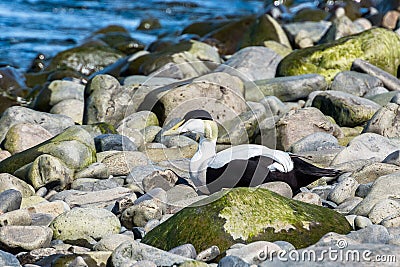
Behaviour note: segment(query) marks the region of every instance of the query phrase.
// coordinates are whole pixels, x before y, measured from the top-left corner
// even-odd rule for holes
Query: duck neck
[[[190,162],[190,171],[191,175],[193,175],[197,176],[197,172],[201,171],[203,171],[199,169],[203,166],[201,166],[204,162],[212,159],[216,154],[216,140],[212,140],[207,138],[201,137],[197,151],[192,158]],[[205,169],[208,166],[204,166]]]

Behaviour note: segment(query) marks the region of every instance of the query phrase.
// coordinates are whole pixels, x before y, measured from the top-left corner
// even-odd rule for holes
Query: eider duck
[[[287,183],[295,194],[300,188],[306,186],[324,176],[329,177],[337,177],[341,172],[334,169],[326,169],[317,167],[301,159],[297,156],[282,151],[271,149],[262,145],[252,144],[245,144],[234,146],[216,153],[216,143],[218,135],[218,128],[217,124],[206,110],[194,110],[187,113],[182,120],[170,129],[164,132],[163,136],[177,135],[184,133],[196,133],[200,135],[200,139],[198,149],[190,161],[190,178],[199,191],[205,194],[213,193],[225,188],[257,186],[263,183],[275,181],[282,181]]]

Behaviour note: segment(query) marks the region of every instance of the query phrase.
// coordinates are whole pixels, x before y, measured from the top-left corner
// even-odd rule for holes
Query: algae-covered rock
[[[79,126],[71,126],[62,133],[42,143],[20,153],[14,155],[0,162],[0,172],[13,173],[22,167],[32,162],[41,155],[48,154],[59,159],[69,168],[76,170],[80,170],[96,161],[96,158],[94,142],[90,134]]]
[[[334,211],[318,206],[300,202],[283,197],[266,189],[242,188],[236,188],[231,190],[218,192],[185,208],[166,221],[147,233],[142,242],[165,250],[169,250],[177,246],[188,243],[193,244],[197,251],[202,251],[213,245],[217,245],[222,253],[235,243],[249,243],[261,240],[270,241],[285,240],[300,248],[305,247],[316,242],[325,234],[329,232],[347,233],[352,229],[344,217]]]
[[[61,52],[54,57],[49,65],[46,70],[54,70],[63,69],[74,70],[88,76],[94,73],[94,72],[102,70],[103,68],[116,62],[116,61],[124,56],[124,54],[118,51],[106,46],[82,46],[66,50]]]
[[[373,101],[344,92],[331,90],[318,94],[314,99],[312,103],[313,106],[321,110],[325,115],[333,117],[337,123],[341,126],[353,127],[361,125],[371,119],[377,110],[378,111],[381,106]]]
[[[341,71],[350,70],[353,61],[358,58],[363,59],[380,68],[396,76],[397,72],[397,68],[400,63],[400,36],[392,31],[381,28],[376,28],[368,30],[356,35],[348,36],[327,44],[323,44],[308,48],[296,50],[283,59],[278,66],[277,76],[289,76],[313,73],[317,73],[323,75],[328,81],[332,81],[336,74]]]

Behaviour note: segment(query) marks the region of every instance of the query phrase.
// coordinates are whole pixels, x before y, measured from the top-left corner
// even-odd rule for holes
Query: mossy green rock
[[[56,70],[61,69],[74,70],[88,76],[96,72],[101,70],[105,67],[114,63],[125,55],[118,51],[106,46],[82,46],[66,50],[61,52],[54,57],[49,65],[46,70]]]
[[[22,152],[14,155],[0,162],[0,172],[8,173],[12,174],[22,167],[32,162],[41,155],[48,154],[59,159],[69,168],[76,170],[80,170],[96,161],[96,153],[93,139],[88,132],[78,126],[71,126],[60,134],[44,142]]]
[[[325,115],[330,116],[336,121],[339,126],[343,126],[352,127],[359,126],[363,124],[373,117],[373,116],[381,107],[380,105],[370,100],[347,93],[339,91],[330,90],[319,94],[313,99],[312,106],[313,106],[321,110]]]
[[[350,233],[351,227],[345,217],[334,211],[326,208],[289,199],[265,189],[245,188],[235,188],[228,191],[222,191],[214,194],[181,210],[172,217],[146,234],[142,242],[165,250],[169,250],[177,246],[188,243],[194,244],[196,251],[202,251],[213,245],[217,245],[223,254],[234,243],[249,243],[260,240],[271,241],[284,240],[290,242],[297,248],[306,247],[316,242],[325,234],[329,232],[336,232],[342,234]]]
[[[289,76],[313,73],[322,74],[328,81],[332,81],[336,74],[342,71],[349,70],[354,60],[358,58],[363,59],[376,66],[396,76],[398,66],[400,63],[400,36],[393,31],[380,28],[374,28],[355,35],[349,36],[341,38],[331,43],[319,45],[308,48],[296,50],[283,59],[278,66],[277,76]]]

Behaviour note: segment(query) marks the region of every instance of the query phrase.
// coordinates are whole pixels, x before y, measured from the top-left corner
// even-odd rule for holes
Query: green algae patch
[[[193,244],[197,251],[201,251],[213,245],[217,245],[223,254],[234,243],[249,243],[262,240],[269,241],[285,240],[291,243],[297,248],[303,248],[316,242],[325,234],[329,232],[336,232],[340,234],[346,234],[352,229],[345,217],[330,209],[286,198],[266,189],[244,188],[236,188],[216,193],[183,209],[166,221],[149,232],[141,241],[164,250],[169,250],[177,246],[187,243]]]
[[[280,63],[277,70],[277,76],[291,76],[305,74],[316,73],[324,76],[327,81],[332,81],[336,74],[342,71],[349,70],[354,60],[358,58],[363,59],[397,77],[397,69],[400,62],[400,36],[393,31],[381,28],[374,28],[358,34],[344,37],[330,43],[297,50],[285,57]]]
[[[8,173],[12,174],[19,169],[32,162],[38,157],[45,154],[48,154],[59,159],[68,167],[74,170],[79,170],[95,162],[96,162],[96,152],[93,139],[87,131],[78,126],[71,126],[62,133],[46,141],[31,148],[16,154],[0,162],[0,173]]]

